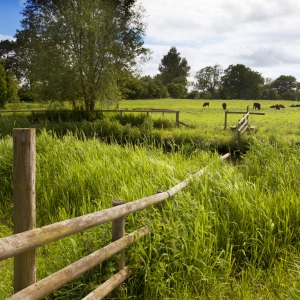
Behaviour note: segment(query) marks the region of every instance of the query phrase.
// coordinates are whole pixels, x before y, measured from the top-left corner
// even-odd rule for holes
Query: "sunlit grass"
[[[237,165],[219,161],[219,155],[208,151],[192,151],[190,155],[172,152],[165,154],[163,150],[151,147],[107,145],[95,138],[86,140],[70,135],[60,139],[44,131],[37,138],[37,173],[36,188],[37,210],[37,225],[40,226],[110,207],[112,200],[121,199],[131,201],[154,194],[159,190],[166,190],[208,165],[209,169],[202,177],[192,180],[191,184],[167,202],[163,209],[159,206],[147,209],[126,217],[126,233],[131,232],[141,226],[149,224],[152,228],[152,234],[126,251],[127,261],[134,270],[133,276],[112,294],[121,299],[238,299],[299,299],[300,265],[299,249],[300,241],[300,211],[299,207],[300,185],[300,152],[296,144],[281,148],[278,135],[252,136],[247,153]],[[38,251],[38,279],[43,278],[72,262],[108,243],[111,238],[111,223],[42,247]],[[1,221],[0,231],[1,237],[11,235],[12,197],[12,140],[8,137],[0,141]],[[107,261],[52,295],[48,299],[78,299],[87,294],[115,270],[111,261]],[[0,299],[12,294],[12,260],[1,262],[0,271]]]

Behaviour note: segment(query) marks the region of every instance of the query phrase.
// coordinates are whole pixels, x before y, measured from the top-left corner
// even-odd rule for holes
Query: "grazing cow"
[[[205,102],[203,105],[203,107],[204,107],[208,106],[209,108],[209,102]]]
[[[276,108],[276,105],[271,105],[270,108]]]
[[[223,103],[222,106],[224,110],[226,110],[227,104],[225,103]]]
[[[286,106],[281,104],[279,104],[279,107],[282,108],[286,108]]]
[[[254,108],[260,110],[261,108],[261,104],[260,103],[254,102],[253,107]]]

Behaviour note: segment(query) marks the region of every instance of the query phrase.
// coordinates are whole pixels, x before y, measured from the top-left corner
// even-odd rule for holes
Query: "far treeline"
[[[299,100],[300,83],[292,76],[281,75],[277,79],[265,78],[259,73],[241,64],[231,65],[224,69],[221,65],[207,66],[196,72],[193,83],[188,81],[191,68],[175,47],[171,47],[168,53],[164,55],[158,67],[159,74],[152,76],[140,76],[138,71],[141,64],[150,59],[151,51],[143,46],[146,25],[144,21],[145,9],[135,0],[93,0],[85,1],[67,0],[63,1],[27,0],[22,15],[21,30],[17,30],[13,41],[5,40],[0,41],[0,108],[4,108],[7,102],[30,101],[69,101],[74,109],[79,108],[92,111],[97,107],[118,107],[118,103],[123,99],[160,99],[167,98],[210,99],[238,99]]]

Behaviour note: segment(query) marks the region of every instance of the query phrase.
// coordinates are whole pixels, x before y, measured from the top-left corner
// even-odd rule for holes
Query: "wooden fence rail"
[[[189,184],[192,179],[203,175],[209,165],[203,169],[166,191],[160,191],[156,194],[134,201],[126,203],[119,200],[114,203],[114,207],[82,216],[38,228],[30,229],[22,229],[27,231],[25,231],[0,239],[0,261],[12,257],[22,257],[15,267],[15,294],[7,299],[33,300],[37,299],[41,299],[57,289],[90,269],[101,262],[116,254],[120,254],[119,266],[120,272],[116,274],[84,299],[101,299],[127,278],[132,271],[125,266],[125,256],[124,249],[149,233],[152,229],[146,226],[124,237],[124,217],[131,213],[139,211],[155,204],[163,202],[174,195]],[[88,229],[111,221],[113,221],[113,242],[110,244],[83,258],[59,271],[35,283],[35,249],[39,247]],[[31,151],[35,146],[35,139],[25,140],[32,135],[33,129],[13,129],[14,143],[14,147],[21,147]],[[35,167],[29,165],[36,162],[32,159],[24,165],[27,173],[33,172],[28,176],[34,184],[35,182],[32,177],[35,171]],[[23,189],[23,185],[27,184],[23,177],[22,184],[14,185],[14,189]],[[33,275],[26,282],[21,279],[33,270]],[[29,255],[34,263],[28,264],[24,264],[28,259],[27,255]],[[219,158],[223,160],[229,157],[229,152]],[[22,201],[31,201],[33,197],[24,197]],[[35,209],[35,205],[30,205],[29,210]],[[30,192],[35,194],[31,184]],[[26,218],[23,211],[23,217],[18,222]],[[14,195],[19,195],[20,193],[14,191]],[[31,158],[36,155],[31,153]],[[13,171],[19,173],[19,169]],[[14,205],[21,205],[15,202]],[[30,140],[32,144],[29,147]],[[24,157],[23,153],[20,157]],[[18,150],[17,152],[24,153]]]

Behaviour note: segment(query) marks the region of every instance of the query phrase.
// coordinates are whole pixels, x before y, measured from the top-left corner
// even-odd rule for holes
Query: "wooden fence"
[[[180,111],[178,110],[164,109],[146,109],[139,108],[135,109],[115,109],[109,110],[111,109],[95,110],[91,112],[95,113],[100,112],[110,113],[115,112],[120,113],[121,117],[123,113],[133,112],[134,113],[145,113],[148,115],[151,113],[160,113],[164,116],[165,113],[174,113],[175,115],[175,127],[179,127],[180,122],[179,119],[180,115]],[[24,114],[28,113],[30,114],[39,113],[43,113],[56,114],[61,112],[74,113],[84,113],[87,111],[77,110],[0,110],[0,116],[1,118],[2,114],[8,113],[19,114]]]
[[[249,112],[249,107],[247,106],[246,112],[240,112],[236,111],[236,112],[225,111],[225,115],[224,128],[225,130],[227,127],[227,115],[230,114],[241,114],[245,115],[239,120],[238,119],[237,125],[231,126],[231,130],[237,130],[239,140],[241,136],[247,129],[255,129],[255,127],[253,126],[249,127],[249,118],[250,114],[257,115],[265,115],[265,113],[259,112]]]
[[[125,264],[125,248],[139,240],[150,232],[151,228],[146,226],[124,236],[125,216],[131,213],[139,211],[148,207],[165,201],[187,186],[193,178],[201,176],[209,166],[208,166],[166,191],[160,191],[156,194],[134,201],[126,203],[122,200],[114,201],[112,208],[107,209],[38,228],[35,228],[35,166],[36,162],[35,137],[35,129],[13,129],[13,172],[14,224],[14,235],[0,239],[0,261],[14,256],[14,294],[6,300],[34,300],[43,298],[105,260],[119,253],[119,269],[121,270],[83,299],[88,300],[103,298],[130,276],[131,270]],[[64,268],[37,282],[36,277],[35,249],[39,247],[105,223],[113,221],[112,232],[112,243],[86,256]],[[219,158],[223,160],[229,157],[229,153]]]

